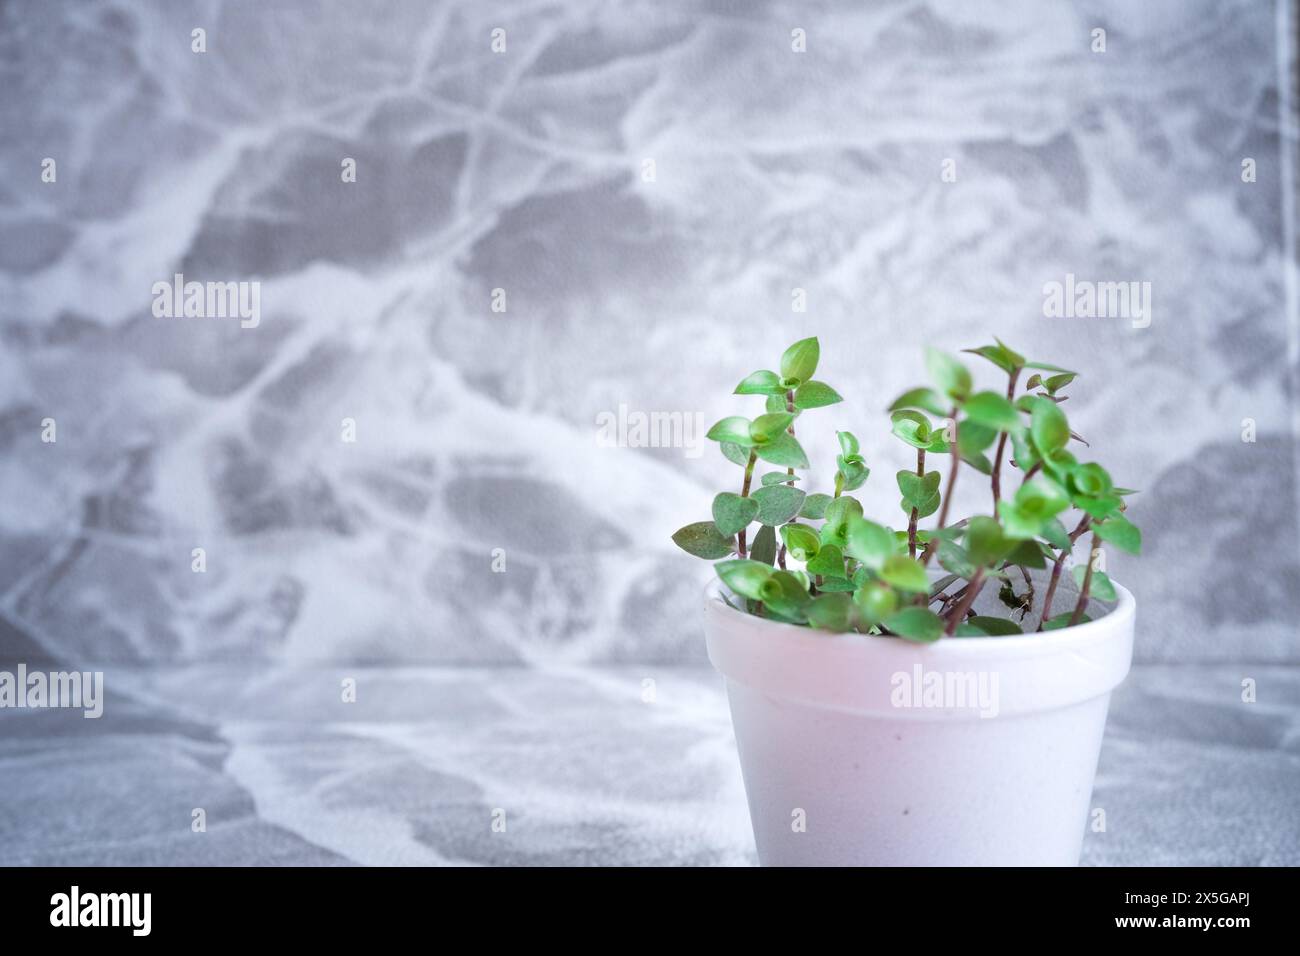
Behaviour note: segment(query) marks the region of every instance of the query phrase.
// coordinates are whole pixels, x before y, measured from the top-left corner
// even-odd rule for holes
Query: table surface
[[[105,668],[108,691],[103,718],[85,720],[77,710],[0,710],[0,865],[554,864],[749,865],[756,861],[724,691],[717,675],[703,668],[290,668],[248,664],[159,669]],[[1084,865],[1297,865],[1300,850],[1300,668],[1272,666],[1146,666],[1137,666],[1113,699],[1092,805],[1106,809],[1106,832],[1086,834]],[[1244,679],[1255,680],[1256,702],[1242,701]],[[355,680],[355,702],[342,700],[347,679]]]

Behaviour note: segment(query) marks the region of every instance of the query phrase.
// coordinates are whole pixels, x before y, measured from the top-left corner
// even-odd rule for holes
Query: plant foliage
[[[1036,630],[1053,630],[1083,622],[1089,598],[1115,599],[1114,587],[1094,557],[1103,542],[1135,555],[1141,551],[1141,531],[1125,516],[1127,489],[1116,487],[1102,465],[1079,460],[1075,451],[1083,443],[1060,406],[1077,373],[1051,364],[1030,361],[1001,342],[966,351],[987,360],[1006,377],[1003,389],[978,391],[970,370],[958,357],[930,348],[925,358],[931,384],[905,391],[889,408],[891,434],[915,453],[916,468],[895,473],[904,528],[871,521],[854,495],[871,476],[856,435],[840,430],[831,494],[811,493],[796,485],[810,464],[795,431],[803,413],[841,403],[839,392],[816,377],[821,355],[816,337],[794,342],[780,358],[777,370],[754,371],[737,385],[735,394],[763,398],[763,409],[756,417],[728,416],[706,433],[743,472],[738,489],[720,492],[712,502],[712,520],[692,523],[675,532],[673,540],[690,554],[715,561],[718,577],[756,615],[833,632],[858,631],[929,643],[944,635],[991,636],[1021,633],[1036,620]],[[971,469],[989,478],[991,511],[950,523],[949,506],[958,474]],[[1090,560],[1072,568],[1080,592],[1073,609],[1053,615],[1053,600],[1065,564],[1079,538],[1091,534]],[[977,616],[972,609],[976,596],[993,581],[1007,617]],[[1037,600],[1029,571],[1051,568],[1045,593]],[[927,469],[928,455],[946,458],[944,469]],[[785,469],[754,475],[759,461]]]

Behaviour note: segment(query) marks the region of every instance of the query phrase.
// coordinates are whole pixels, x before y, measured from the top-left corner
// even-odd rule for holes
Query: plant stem
[[[916,555],[917,544],[916,535],[919,510],[914,506],[910,514],[908,530],[909,556],[914,559]],[[916,473],[919,478],[924,478],[924,470],[925,454],[924,449],[917,449],[917,468]]]
[[[1079,597],[1069,623],[1070,626],[1075,626],[1080,620],[1087,605],[1093,572],[1094,557],[1099,546],[1099,536],[1094,532],[1091,541],[1087,566]]]
[[[753,471],[757,459],[756,450],[751,450],[745,471],[740,498],[748,497],[751,484]],[[746,529],[741,529],[738,534],[738,556],[743,559],[747,556],[746,543]]]
[[[967,592],[969,588],[969,583],[950,594],[941,594],[932,596],[927,604],[942,597],[942,602],[938,613],[941,617],[945,616],[947,611],[955,601],[959,601]]]
[[[1027,569],[1023,566],[1019,566],[1024,580],[1027,587],[1027,599],[1028,603],[1022,613],[1021,618],[1022,624],[1028,614],[1032,613],[1035,595],[1035,591],[1033,583]]]
[[[787,390],[786,396],[787,412],[795,414],[794,398],[794,394],[793,390]],[[787,473],[792,480],[786,483],[793,488],[794,482],[793,480],[795,472],[793,467],[787,467]],[[793,437],[795,436],[795,430],[792,422],[788,428],[788,434]]]
[[[945,490],[939,512],[936,530],[941,530],[945,527],[952,494],[960,462],[960,455],[958,446],[959,426],[957,419],[958,410],[954,408],[952,412],[953,432],[950,450],[952,461]],[[937,547],[937,535],[927,547],[922,557],[922,564],[927,566]]]
[[[833,497],[837,498],[841,496],[843,487],[843,474],[837,471],[835,482],[834,493]]]
[[[786,555],[786,546],[783,542],[778,550],[777,559],[777,563],[782,570],[787,570],[785,559]],[[786,397],[786,403],[787,411],[792,414],[795,412],[793,390],[787,390]],[[794,487],[794,467],[787,467],[787,473],[791,480],[786,483],[788,487]],[[789,435],[793,437],[796,433],[792,422],[787,430]]]
[[[1037,630],[1042,632],[1045,622],[1049,619],[1054,595],[1066,557],[1071,553],[1074,543],[1077,539],[1087,528],[1091,518],[1085,514],[1076,528],[1069,536],[1070,547],[1062,549],[1054,563],[1049,585],[1044,597],[1043,610]]]
[[[985,582],[985,572],[984,568],[978,568],[975,574],[970,580],[965,594],[950,616],[944,633],[949,636],[953,635],[959,623],[965,619],[967,613]]]
[[[1032,478],[1042,467],[1042,462],[1038,462],[1033,465],[1024,475],[1022,479],[1022,485]]]
[[[946,521],[956,477],[959,469],[960,457],[958,444],[959,436],[959,425],[957,421],[958,410],[954,408],[952,412],[953,426],[953,436],[951,448],[952,463],[948,478],[946,490],[940,509],[936,528],[941,531],[946,525]]]
[[[991,474],[991,481],[993,500],[994,514],[997,515],[997,505],[1000,499],[1000,473],[1007,436],[1007,432],[1003,431],[999,436]],[[1006,395],[1007,401],[1013,401],[1016,383],[1020,369],[1016,368],[1009,376],[1009,381]]]
[[[932,556],[937,550],[940,540],[939,536],[935,535],[930,538],[923,553],[921,558],[923,565],[927,565]],[[968,519],[963,518],[953,524],[952,529],[961,528],[967,524]]]

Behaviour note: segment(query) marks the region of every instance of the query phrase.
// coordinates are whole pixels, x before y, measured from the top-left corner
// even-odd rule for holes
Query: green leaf
[[[1070,373],[1070,371],[1059,366],[1046,363],[1036,362],[1026,362],[1023,367],[1046,371],[1060,373]]]
[[[672,536],[674,543],[690,554],[707,559],[717,559],[731,554],[735,547],[734,541],[720,532],[712,521],[704,521],[687,525],[675,532]]]
[[[833,523],[827,520],[820,529],[820,540],[823,548],[834,546],[844,549],[848,545],[847,535],[848,523]]]
[[[833,544],[819,545],[819,549],[811,560],[807,562],[806,569],[810,574],[832,576],[843,576],[845,571],[844,559],[841,548]]]
[[[1013,539],[1022,540],[1032,539],[1038,535],[1042,523],[1035,515],[1023,513],[1013,501],[1002,500],[997,503],[997,515],[1003,525],[1006,536]]]
[[[962,350],[969,353],[980,355],[996,365],[1005,372],[1012,374],[1024,365],[1025,359],[999,341],[996,346],[983,346],[979,348]]]
[[[909,640],[921,642],[933,642],[943,635],[944,622],[938,615],[928,609],[912,606],[908,606],[884,618],[883,625],[892,633]]]
[[[991,475],[992,469],[992,464],[986,455],[979,453],[962,453],[960,457],[962,461],[967,463],[976,470],[985,475]]]
[[[714,523],[721,534],[725,536],[731,536],[745,528],[753,521],[759,510],[759,503],[751,497],[742,497],[736,493],[722,492],[715,497],[712,506],[712,512]]]
[[[769,370],[761,370],[753,373],[745,378],[736,388],[734,394],[784,395],[785,389],[781,386],[779,377],[776,373]]]
[[[794,387],[810,380],[816,369],[819,358],[819,344],[816,336],[798,341],[790,346],[781,357],[780,374],[785,383]]]
[[[1022,472],[1028,472],[1040,459],[1036,451],[1034,450],[1027,431],[1018,431],[1010,433],[1014,463]]]
[[[945,403],[941,396],[933,390],[928,388],[917,388],[905,392],[894,401],[888,410],[892,412],[907,409],[920,409],[941,417],[947,417],[951,410],[951,405]]]
[[[1141,550],[1141,530],[1122,515],[1115,514],[1098,523],[1093,525],[1093,529],[1098,537],[1131,554],[1139,554]]]
[[[897,484],[903,497],[902,506],[903,510],[909,513],[914,507],[918,512],[918,518],[927,517],[938,509],[941,496],[939,490],[941,478],[939,471],[931,471],[920,477],[911,471],[902,470],[896,473]]]
[[[803,449],[794,437],[784,431],[766,443],[755,448],[759,457],[773,464],[784,466],[804,469],[808,468],[808,460]]]
[[[814,381],[807,381],[796,389],[794,401],[795,407],[801,409],[809,409],[827,406],[841,402],[842,398],[835,390],[825,383]]]
[[[795,416],[787,411],[772,413],[765,413],[749,424],[749,436],[754,445],[763,445],[773,440],[776,436],[784,434],[793,421]]]
[[[895,554],[886,559],[880,571],[881,579],[900,590],[918,593],[929,593],[929,580],[924,567],[916,560],[904,555]]]
[[[773,573],[771,567],[755,560],[743,559],[734,559],[716,564],[715,569],[719,577],[735,594],[759,601],[763,585]]]
[[[1057,404],[1049,399],[1035,398],[1031,410],[1031,434],[1035,445],[1039,453],[1045,456],[1056,450],[1064,449],[1070,438],[1070,431],[1067,419]]]
[[[841,455],[845,457],[850,457],[858,455],[860,450],[858,441],[852,433],[845,431],[837,431],[837,437],[841,451]]]
[[[850,496],[844,496],[833,499],[827,504],[824,515],[826,523],[832,525],[845,525],[852,516],[861,517],[864,513],[863,507],[858,500]]]
[[[938,386],[941,392],[956,400],[963,400],[970,391],[972,384],[970,372],[956,359],[948,354],[933,348],[926,348],[927,369],[933,382]]]
[[[714,424],[706,433],[706,437],[714,441],[725,442],[737,445],[743,448],[747,448],[753,444],[750,434],[750,421],[742,416],[732,416],[723,419]]]
[[[869,626],[878,624],[895,612],[900,602],[899,595],[887,585],[878,581],[872,581],[864,584],[854,593],[854,601],[858,608],[859,616],[863,623]]]
[[[1075,505],[1095,519],[1100,520],[1108,518],[1117,513],[1122,505],[1122,500],[1114,495],[1095,498],[1078,497],[1074,501]]]
[[[800,481],[800,476],[790,474],[783,472],[770,472],[763,475],[759,481],[763,487],[794,482]]]
[[[962,407],[967,420],[972,421],[997,431],[1010,431],[1018,429],[1022,426],[1020,415],[1012,403],[1002,395],[992,391],[983,391],[975,394],[966,400]]]
[[[1092,496],[1102,496],[1112,493],[1113,485],[1110,475],[1103,467],[1095,463],[1075,465],[1069,472],[1068,481],[1072,490],[1081,495]]]
[[[765,411],[768,413],[777,413],[789,411],[787,399],[784,390],[779,394],[769,395],[765,400]]]
[[[820,548],[819,535],[815,530],[808,526],[795,523],[790,523],[780,526],[779,533],[791,556],[796,560],[803,562],[807,562],[816,556]]]
[[[858,516],[853,516],[848,520],[846,553],[859,561],[867,568],[878,572],[883,566],[887,558],[894,553],[894,536],[889,530],[880,525]]]
[[[1043,382],[1043,385],[1051,395],[1055,395],[1058,390],[1066,386],[1076,378],[1076,374],[1071,372],[1055,375],[1046,378]]]
[[[1114,601],[1118,596],[1111,581],[1105,572],[1094,570],[1091,577],[1090,590],[1090,597],[1104,601]],[[1087,564],[1078,564],[1072,570],[1072,576],[1077,586],[1082,590],[1082,583],[1087,571]]]
[[[1067,550],[1071,548],[1068,532],[1058,519],[1052,518],[1045,522],[1041,526],[1039,534],[1055,548],[1063,550]]]
[[[1043,623],[1043,631],[1049,631],[1061,629],[1070,626],[1070,621],[1073,616],[1073,611],[1071,610],[1057,615]],[[1085,623],[1092,619],[1086,614],[1081,616],[1079,623]]]
[[[992,567],[1015,547],[1014,542],[1005,537],[1003,530],[993,518],[982,516],[974,516],[968,522],[966,528],[965,545],[970,560],[979,567]]]
[[[825,511],[825,521],[821,530],[821,542],[823,546],[834,545],[842,549],[847,547],[847,536],[848,526],[851,519],[862,515],[862,506],[857,500],[848,496],[832,499]]]
[[[720,445],[721,452],[727,459],[742,467],[748,467],[749,450],[731,442],[722,442]]]
[[[861,487],[869,477],[870,469],[859,461],[851,460],[842,455],[837,457],[837,469],[842,478],[841,491],[853,491]]]
[[[963,458],[975,457],[993,445],[997,438],[997,431],[980,423],[967,420],[959,423],[957,434],[957,441],[959,450]]]
[[[813,599],[806,609],[810,626],[834,632],[844,632],[853,629],[854,607],[850,595],[843,593],[827,593]]]
[[[957,632],[958,636],[997,636],[1023,634],[1023,629],[1011,620],[989,616],[975,616],[969,618],[958,627]]]
[[[913,447],[920,449],[928,449],[933,439],[931,423],[922,413],[912,410],[902,410],[891,413],[891,430],[894,435]]]
[[[1041,569],[1046,567],[1046,559],[1043,553],[1042,547],[1037,541],[1025,540],[1016,545],[1006,558],[1010,564],[1028,568]]]
[[[1076,464],[1076,459],[1070,452],[1064,449],[1057,449],[1041,459],[1044,472],[1048,474],[1062,484],[1068,484],[1069,474]]]
[[[784,606],[767,605],[764,615],[776,622],[803,625],[807,624],[807,619],[805,611],[806,601],[803,605],[791,604]]]
[[[856,589],[853,582],[842,576],[827,576],[823,580],[818,589],[824,592],[850,592]],[[818,554],[825,553],[825,548]]]
[[[942,538],[936,549],[936,555],[941,567],[950,572],[966,579],[972,578],[977,570],[966,550],[955,543]]]
[[[776,485],[757,489],[751,497],[758,503],[757,519],[765,525],[775,526],[783,524],[794,518],[798,513],[806,496],[805,491],[785,485]]]
[[[824,519],[826,507],[832,499],[830,495],[820,493],[807,495],[798,516],[815,520]]]
[[[777,553],[775,527],[768,525],[763,525],[755,536],[750,552],[750,558],[769,567],[774,566]]]
[[[1012,501],[1001,501],[998,505],[998,513],[1004,523],[1006,535],[1011,538],[1024,539],[1033,539],[1041,534],[1044,522],[1070,507],[1070,498],[1067,492],[1051,478],[1040,474],[1021,484],[1017,490]]]
[[[784,613],[788,617],[796,621],[802,620],[805,610],[811,599],[803,580],[792,572],[781,570],[773,572],[760,588],[760,599],[772,610]]]
[[[1054,516],[1069,507],[1070,501],[1068,493],[1058,483],[1044,475],[1039,474],[1022,483],[1013,497],[1017,505],[1031,513],[1039,515],[1045,519]]]

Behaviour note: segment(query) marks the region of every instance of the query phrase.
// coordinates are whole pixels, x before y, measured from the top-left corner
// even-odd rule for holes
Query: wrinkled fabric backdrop
[[[1028,356],[1082,370],[1066,410],[1119,483],[1142,489],[1130,511],[1147,535],[1142,559],[1110,554],[1110,570],[1138,596],[1141,660],[1300,660],[1294,177],[1293,12],[1268,2],[841,3],[411,3],[5,3],[0,14],[0,657],[135,662],[247,659],[374,662],[704,661],[699,603],[710,568],[670,544],[673,529],[708,516],[712,494],[738,485],[738,469],[708,448],[609,447],[596,424],[603,414],[681,412],[692,422],[755,409],[730,389],[800,336],[821,337],[823,377],[848,401],[806,416],[799,431],[815,462],[807,490],[827,490],[837,427],[856,431],[874,475],[860,494],[880,518],[900,524],[893,475],[911,456],[889,433],[884,408],[901,389],[924,381],[923,346],[975,347],[999,336]],[[189,281],[260,282],[260,322],[154,316],[152,285],[179,272]],[[1152,321],[1045,317],[1043,286],[1065,278],[1152,283]],[[958,484],[958,511],[988,507],[986,485],[969,472]],[[969,356],[981,382],[997,388],[997,370]]]

